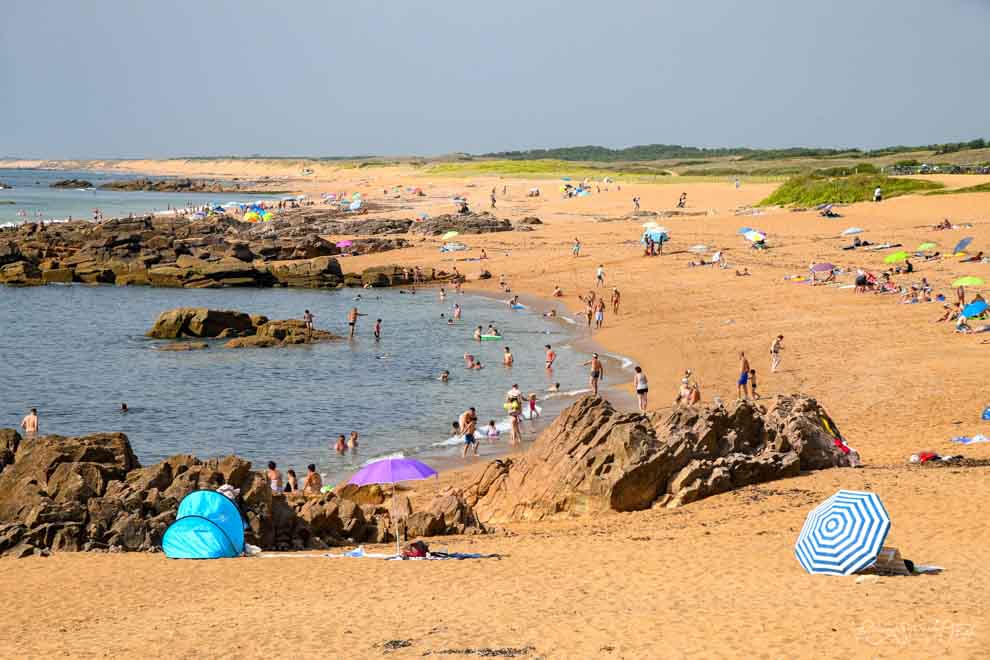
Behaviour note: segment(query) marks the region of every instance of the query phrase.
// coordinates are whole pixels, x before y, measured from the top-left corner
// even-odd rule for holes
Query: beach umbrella
[[[880,499],[873,493],[858,491],[840,490],[809,513],[795,546],[795,553],[798,560],[807,572],[814,574],[849,575],[873,565],[890,529],[890,519]]]
[[[953,287],[980,286],[984,285],[984,280],[981,278],[973,276],[966,276],[961,278],[956,279],[952,284]]]
[[[916,247],[917,251],[925,251],[933,249],[938,245],[933,242],[925,242]]]
[[[344,240],[336,243],[337,248],[344,248],[349,247],[353,245],[353,241],[349,240]]]
[[[821,263],[815,264],[810,267],[811,272],[819,273],[820,272],[830,272],[834,271],[836,267],[833,264],[825,262],[827,263]]]
[[[645,239],[648,238],[655,242],[661,243],[669,240],[669,236],[667,232],[662,230],[662,228],[656,228],[645,231],[641,240],[641,242],[645,243]]]
[[[737,232],[737,234],[741,235],[745,235],[749,232],[754,231],[752,228],[748,227],[741,227]]]
[[[743,235],[746,239],[752,242],[757,242],[765,240],[766,236],[760,232],[755,230],[751,230]]]
[[[980,315],[987,311],[988,307],[990,307],[985,301],[981,300],[970,303],[962,311],[962,315],[969,319]]]
[[[852,227],[843,231],[841,235],[847,236],[859,234],[864,232],[864,229],[856,227]]]
[[[953,249],[953,253],[959,253],[964,251],[969,245],[973,239],[972,237],[966,237],[959,241]]]
[[[445,233],[441,236],[441,240],[445,241],[453,238],[459,236],[459,232],[451,230]]]
[[[904,261],[908,259],[910,255],[907,252],[901,251],[885,256],[884,263],[889,264],[896,263]]]
[[[396,554],[399,554],[398,520],[395,512],[396,484],[403,481],[422,480],[437,475],[436,470],[418,460],[402,457],[387,457],[373,462],[366,465],[351,478],[348,483],[360,486],[375,484],[391,484],[393,488],[393,514],[396,530]]]

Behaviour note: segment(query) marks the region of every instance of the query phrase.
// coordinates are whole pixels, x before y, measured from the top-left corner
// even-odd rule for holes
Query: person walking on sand
[[[620,293],[618,289],[614,287],[612,291],[611,298],[612,313],[615,315],[618,315],[620,303]]]
[[[593,395],[597,397],[599,393],[598,386],[600,380],[604,379],[605,376],[603,364],[601,362],[597,353],[594,353],[591,360],[584,362],[582,366],[590,366],[589,383],[593,393]]]
[[[770,348],[771,366],[771,372],[777,372],[781,362],[781,352],[783,349],[782,343],[784,338],[783,335],[778,335],[773,341]]]
[[[647,377],[640,366],[636,366],[634,370],[634,388],[637,395],[638,403],[639,412],[646,412],[647,408],[648,384]]]
[[[572,257],[579,257],[581,249],[581,243],[579,239],[575,237],[572,249]]]
[[[596,288],[605,286],[605,273],[603,264],[599,264],[599,265],[596,271]]]
[[[471,407],[460,416],[458,424],[460,432],[464,439],[464,443],[462,453],[462,458],[466,458],[469,449],[473,444],[473,452],[476,457],[478,454],[478,444],[475,435],[477,420],[475,408]]]
[[[37,435],[39,430],[39,420],[38,413],[36,408],[31,408],[29,412],[22,420],[20,424],[21,427],[25,432],[28,437],[33,437]]]
[[[514,361],[513,355],[510,350],[510,347],[506,346],[504,349],[503,360],[503,366],[512,368]]]
[[[595,312],[595,321],[596,329],[600,329],[603,327],[605,310],[606,302],[605,304],[604,298],[600,298],[597,304]]]
[[[634,204],[634,209],[636,212],[640,211],[640,197],[638,196],[634,196],[632,200]]]
[[[750,369],[750,365],[744,352],[740,352],[740,375],[737,382],[738,388],[738,395],[740,399],[747,399],[748,397],[747,389]]]
[[[366,316],[366,314],[360,313],[357,307],[353,307],[348,313],[347,319],[349,327],[349,338],[353,338],[355,334],[355,330],[358,317],[362,316]]]
[[[494,187],[490,196],[490,208],[495,210],[496,206],[496,199],[495,190]]]
[[[551,345],[548,344],[544,346],[546,350],[545,361],[545,367],[547,371],[552,370],[556,357],[556,353],[552,350]]]

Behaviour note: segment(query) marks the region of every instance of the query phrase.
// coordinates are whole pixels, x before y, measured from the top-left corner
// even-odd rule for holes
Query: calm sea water
[[[246,195],[216,193],[202,194],[109,191],[99,190],[54,189],[49,185],[57,181],[74,178],[86,180],[97,186],[112,180],[127,180],[139,177],[135,175],[87,171],[62,171],[0,168],[0,182],[14,188],[0,190],[0,226],[36,220],[40,217],[46,220],[71,218],[78,219],[92,219],[94,208],[99,208],[107,218],[165,210],[176,207],[201,206],[209,203],[246,202],[274,197],[263,195]],[[15,204],[3,203],[11,201]]]
[[[126,432],[141,461],[147,464],[177,453],[193,453],[203,457],[235,453],[260,464],[271,459],[298,472],[312,461],[330,478],[341,478],[372,457],[398,452],[428,456],[455,456],[461,447],[450,433],[451,424],[466,407],[474,405],[483,424],[494,418],[505,429],[504,394],[514,382],[527,392],[543,393],[554,380],[569,394],[540,401],[546,417],[554,415],[587,385],[581,363],[588,357],[574,346],[573,327],[489,298],[451,294],[443,304],[433,289],[406,296],[393,290],[361,291],[362,301],[353,301],[359,291],[263,290],[190,290],[58,285],[32,288],[0,288],[0,427],[16,427],[29,406],[39,408],[42,432],[74,435],[105,431]],[[299,318],[307,307],[316,315],[316,326],[344,333],[346,310],[356,303],[363,314],[355,341],[273,349],[223,349],[218,344],[205,351],[167,352],[153,350],[160,342],[143,336],[161,311],[178,306],[202,306],[264,314],[272,318]],[[362,442],[358,455],[337,456],[330,446],[337,434],[358,431]],[[473,326],[492,322],[501,330],[505,341],[477,343],[472,340]],[[440,318],[456,301],[463,307],[464,324],[450,327]],[[543,368],[544,345],[549,342],[559,354],[557,370],[549,376]],[[464,369],[463,353],[474,353],[487,367],[479,372]],[[517,365],[510,370],[500,366],[504,345],[511,347]],[[374,342],[372,328],[375,318],[383,318],[383,338]],[[486,455],[502,449],[508,439],[503,433],[502,446],[482,444]],[[445,368],[452,372],[449,383],[438,382],[438,373]],[[525,422],[524,431],[532,441],[534,426]],[[118,412],[123,401],[132,409],[128,414]]]

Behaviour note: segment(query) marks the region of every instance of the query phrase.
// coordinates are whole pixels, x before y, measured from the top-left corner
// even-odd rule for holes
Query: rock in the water
[[[71,179],[60,180],[50,184],[50,188],[66,188],[70,189],[89,188],[93,188],[93,183],[87,180],[71,178]]]
[[[207,338],[215,338],[225,331],[231,330],[238,333],[254,333],[254,325],[249,314],[231,310],[215,310],[204,308],[176,308],[162,313],[148,333],[149,338],[171,339],[184,337]]]
[[[677,506],[743,486],[797,475],[802,470],[849,466],[852,460],[834,445],[829,429],[837,429],[834,422],[814,399],[799,395],[776,397],[768,411],[748,401],[729,406],[679,407],[665,418],[657,414],[619,413],[605,400],[587,396],[567,408],[522,457],[491,462],[483,473],[463,490],[467,501],[485,522],[540,519],[562,513],[586,514],[605,511],[633,511],[659,504]]]

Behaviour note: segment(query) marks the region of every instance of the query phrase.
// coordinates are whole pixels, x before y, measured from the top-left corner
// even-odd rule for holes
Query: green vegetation
[[[482,160],[463,162],[444,162],[427,165],[423,169],[424,173],[439,176],[474,176],[478,175],[516,177],[551,178],[567,176],[577,179],[587,177],[599,178],[607,176],[626,176],[639,179],[652,177],[669,176],[669,172],[664,169],[644,164],[639,164],[608,166],[599,166],[552,159],[541,159],[537,160]]]
[[[687,169],[680,172],[680,176],[707,177],[728,177],[737,176],[742,177],[746,176],[769,177],[785,177],[807,172],[807,168],[796,166],[781,166],[777,167],[769,167],[746,169],[735,167],[722,167]]]
[[[810,207],[828,203],[851,203],[872,200],[874,189],[879,186],[886,198],[941,188],[941,184],[919,179],[896,178],[873,174],[854,174],[850,176],[832,177],[817,173],[793,176],[768,197],[759,203],[763,206],[773,205]]]
[[[828,177],[845,177],[857,174],[880,174],[880,170],[874,165],[867,163],[862,163],[852,167],[835,167],[817,170],[813,173],[819,176]]]
[[[933,190],[925,195],[939,195],[962,194],[969,193],[990,192],[990,183],[985,183],[977,185],[962,188]]]

